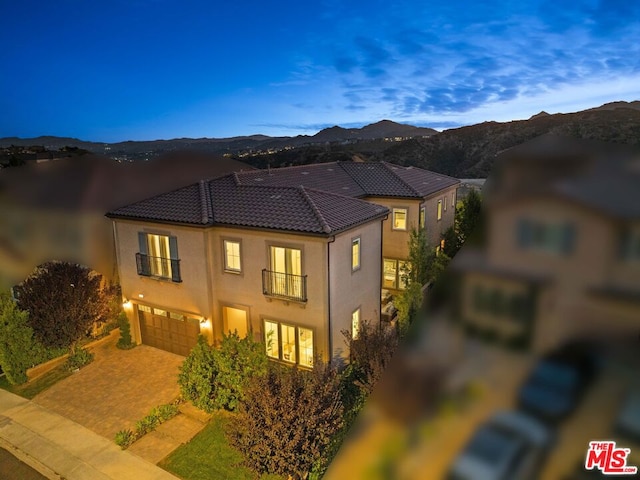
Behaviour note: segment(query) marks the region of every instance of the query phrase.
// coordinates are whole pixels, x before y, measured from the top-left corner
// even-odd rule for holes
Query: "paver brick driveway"
[[[155,406],[172,401],[179,395],[179,388],[177,384],[177,374],[184,357],[143,345],[138,346],[130,350],[121,350],[114,347],[119,335],[115,335],[106,342],[94,348],[94,361],[89,365],[36,396],[33,401],[78,423],[111,440],[119,430],[134,427],[136,421],[142,418]]]

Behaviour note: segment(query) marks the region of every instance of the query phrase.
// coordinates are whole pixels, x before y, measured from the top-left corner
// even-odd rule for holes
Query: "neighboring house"
[[[107,216],[113,220],[121,285],[135,340],[186,356],[201,332],[214,344],[225,334],[233,331],[264,340],[269,357],[309,367],[316,355],[326,361],[346,357],[344,331],[356,336],[361,321],[381,321],[381,290],[402,288],[400,268],[408,255],[409,232],[412,227],[425,228],[433,246],[440,243],[443,232],[453,224],[457,179],[419,169],[382,163],[339,162],[287,168],[239,172],[186,187],[111,211]]]
[[[106,280],[118,281],[111,221],[103,217],[105,211],[189,184],[202,178],[210,178],[234,171],[251,170],[250,166],[230,159],[193,153],[182,153],[146,162],[119,163],[107,158],[89,155],[0,170],[0,288],[5,290],[22,281],[39,264],[52,260],[69,260],[88,266],[102,274]]]
[[[452,262],[452,268],[460,273],[455,313],[468,330],[509,343],[528,345],[538,353],[573,340],[636,341],[640,332],[640,157],[639,153],[590,142],[544,136],[501,153],[485,199],[487,235],[485,248],[478,250],[463,248]]]
[[[338,361],[347,356],[343,331],[356,336],[361,320],[379,319],[383,230],[382,223],[389,213],[388,208],[358,199],[306,186],[275,186],[257,180],[260,176],[245,177],[241,172],[204,181],[111,211],[107,215],[113,222],[122,292],[133,335],[137,341],[185,356],[196,342],[198,334],[204,334],[212,344],[219,341],[224,333],[233,332],[263,340],[269,358],[310,368],[315,358]],[[267,179],[269,172],[260,172]]]
[[[335,162],[266,170],[256,170],[239,174],[239,180],[243,185],[304,186],[368,201],[389,208],[389,217],[383,223],[383,256],[382,287],[392,293],[403,289],[402,267],[408,256],[409,231],[413,228],[424,228],[430,245],[434,248],[441,245],[443,234],[454,222],[457,188],[460,182],[455,178],[414,167],[405,167],[383,162]]]

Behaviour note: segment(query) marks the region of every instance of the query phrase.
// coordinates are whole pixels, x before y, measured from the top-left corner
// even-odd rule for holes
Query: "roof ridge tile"
[[[402,183],[412,192],[416,195],[420,197],[424,196],[423,195],[407,182],[393,171],[393,168],[391,168],[388,162],[383,161],[379,162],[382,164],[384,168],[388,171],[397,179]],[[405,168],[405,167],[398,165],[394,165],[394,167],[396,167]]]
[[[304,186],[299,186],[298,191],[302,193],[303,196],[307,202],[311,207],[315,215],[319,221],[321,225],[324,232],[328,234],[332,232],[331,228],[326,220],[313,200],[309,195]]]

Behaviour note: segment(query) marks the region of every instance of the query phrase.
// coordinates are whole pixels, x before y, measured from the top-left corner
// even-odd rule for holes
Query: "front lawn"
[[[28,399],[33,399],[36,395],[52,386],[59,381],[71,375],[72,374],[64,363],[54,369],[44,374],[33,381],[20,385],[11,385],[6,378],[6,376],[0,377],[0,388],[4,389],[10,392]]]
[[[242,465],[243,458],[241,453],[229,445],[224,433],[224,429],[229,420],[229,414],[221,412],[214,415],[207,426],[187,444],[179,448],[162,461],[159,466],[172,473],[186,480],[216,480],[220,479],[233,480],[254,480],[259,476],[250,469]],[[281,480],[281,477],[270,475],[261,475],[260,480]]]

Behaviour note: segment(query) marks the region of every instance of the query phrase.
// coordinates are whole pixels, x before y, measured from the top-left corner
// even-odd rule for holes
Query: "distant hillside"
[[[381,140],[364,141],[351,145],[310,146],[266,155],[255,155],[241,160],[258,167],[290,165],[352,159],[356,156],[365,160],[382,160],[404,165],[413,165],[460,178],[485,178],[491,171],[496,154],[501,151],[547,133],[632,145],[640,145],[640,102],[615,102],[597,108],[569,114],[551,114],[541,112],[527,120],[506,122],[486,122],[470,126],[447,130],[427,138],[416,138],[400,142],[385,142]]]
[[[562,114],[549,114],[543,111],[526,120],[501,123],[489,122],[438,132],[432,129],[401,124],[385,120],[360,128],[344,128],[337,126],[324,129],[312,136],[304,135],[293,137],[272,137],[256,135],[217,139],[213,138],[134,141],[109,144],[83,141],[71,138],[41,137],[34,139],[0,138],[0,148],[12,145],[43,145],[50,150],[71,146],[106,155],[119,160],[132,160],[147,159],[171,152],[187,150],[231,156],[256,167],[263,168],[341,160],[383,160],[406,165],[413,165],[461,178],[484,178],[490,173],[496,153],[546,133],[593,139],[621,144],[640,145],[640,101],[629,102],[614,102],[576,113]]]
[[[370,159],[381,159],[395,163],[418,166],[461,178],[485,178],[491,170],[496,154],[500,151],[525,142],[546,133],[632,145],[640,145],[640,109],[636,106],[630,108],[623,101],[618,108],[598,108],[570,114],[538,115],[528,120],[503,123],[487,122],[471,126],[448,130],[426,139],[415,139],[391,145],[382,152],[375,155]]]
[[[233,154],[271,153],[282,150],[315,145],[344,142],[351,143],[366,140],[422,137],[436,134],[437,130],[396,123],[388,120],[384,120],[364,127],[347,129],[337,126],[324,129],[312,136],[302,135],[291,137],[271,137],[264,135],[255,135],[226,138],[181,138],[168,140],[130,141],[111,143],[90,142],[72,138],[44,136],[35,138],[23,139],[16,137],[0,138],[0,148],[14,146],[25,147],[39,145],[51,150],[57,150],[66,146],[76,147],[120,159],[124,157],[129,160],[147,159],[168,152],[188,150],[206,153]]]

